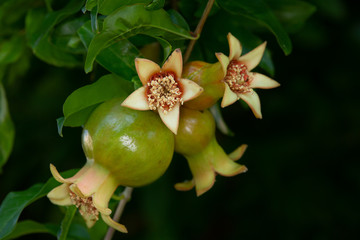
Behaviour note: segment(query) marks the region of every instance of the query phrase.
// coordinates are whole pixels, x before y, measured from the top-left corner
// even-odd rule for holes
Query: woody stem
[[[193,34],[194,35],[198,37],[202,31],[203,27],[208,16],[210,12],[212,7],[215,0],[209,0],[205,8],[201,18]],[[184,62],[187,62],[190,56],[197,39],[195,39],[190,41],[186,51],[184,55]]]
[[[133,189],[132,187],[126,187],[122,194],[124,197],[119,203],[115,212],[113,219],[115,222],[119,222],[120,219],[125,207],[126,203],[130,200]],[[105,237],[104,240],[111,240],[115,232],[115,229],[110,227],[107,232]]]

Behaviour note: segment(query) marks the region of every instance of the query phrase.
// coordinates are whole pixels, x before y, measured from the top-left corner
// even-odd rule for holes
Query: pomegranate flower
[[[256,117],[262,119],[259,95],[253,90],[255,88],[268,89],[280,86],[280,84],[274,80],[260,73],[251,72],[260,62],[263,56],[266,45],[266,41],[245,55],[241,56],[242,51],[242,47],[238,39],[234,37],[230,32],[227,37],[229,44],[230,52],[228,57],[221,53],[216,53],[216,56],[221,64],[224,74],[224,78],[225,90],[221,105],[223,107],[230,105],[239,99],[244,100],[249,106]]]
[[[52,203],[57,205],[64,206],[75,205],[84,219],[88,228],[92,227],[101,215],[103,221],[111,227],[121,232],[127,233],[127,230],[125,226],[114,221],[110,218],[111,211],[108,207],[108,203],[112,195],[118,186],[117,182],[115,180],[111,175],[109,171],[98,164],[89,162],[71,178],[64,179],[59,173],[55,167],[51,163],[50,168],[53,177],[62,184],[49,192],[47,196]]]
[[[180,49],[176,49],[167,60],[161,68],[158,64],[148,59],[136,58],[135,63],[136,69],[143,86],[136,90],[126,98],[122,104],[123,106],[137,110],[157,110],[164,124],[175,134],[177,133],[179,123],[180,107],[183,103],[192,99],[200,95],[203,90],[201,87],[191,80],[181,78],[183,66],[182,55]]]

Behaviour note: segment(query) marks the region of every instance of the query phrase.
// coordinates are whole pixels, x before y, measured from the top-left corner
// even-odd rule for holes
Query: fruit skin
[[[196,154],[202,151],[209,144],[215,133],[215,123],[214,119],[211,114],[208,110],[202,111],[198,111],[185,108],[181,108],[181,116],[178,133],[175,137],[175,151],[185,156],[188,156]]]
[[[123,186],[138,187],[148,184],[156,180],[165,172],[171,161],[174,149],[174,138],[172,133],[162,122],[158,115],[151,111],[137,111],[125,107],[121,107],[122,99],[113,99],[102,104],[93,112],[84,127],[82,137],[82,146],[88,161],[94,161],[109,170],[118,183]]]
[[[243,165],[233,162],[241,158],[246,148],[246,144],[239,147],[232,153],[227,155],[222,148],[217,142],[215,136],[215,122],[213,117],[208,110],[200,111],[184,108],[181,111],[181,116],[178,133],[175,137],[175,151],[183,155],[187,161],[193,177],[192,181],[187,181],[175,184],[175,189],[182,191],[187,191],[195,187],[197,196],[200,196],[210,189],[214,185],[216,174],[230,177],[247,171],[247,168]]]
[[[207,63],[202,61],[194,61],[186,64],[183,70],[182,77],[189,79],[201,86],[204,90],[202,94],[196,98],[192,100],[185,103],[184,106],[191,109],[198,110],[204,110],[214,105],[223,95],[225,90],[223,81],[224,75],[221,64],[219,62],[212,64]]]

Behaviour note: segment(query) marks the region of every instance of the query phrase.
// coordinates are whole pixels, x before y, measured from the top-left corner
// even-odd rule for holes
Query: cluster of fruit
[[[217,173],[224,176],[232,176],[247,171],[246,166],[234,162],[240,158],[246,149],[246,145],[242,145],[232,153],[227,155],[215,139],[215,121],[208,109],[222,97],[221,107],[225,107],[240,99],[244,100],[250,107],[257,118],[262,118],[259,98],[253,88],[273,88],[279,86],[277,82],[259,73],[251,72],[261,61],[265,48],[265,43],[241,57],[241,43],[229,33],[228,38],[230,52],[228,57],[221,53],[216,53],[219,62],[212,64],[199,61],[189,62],[183,67],[182,55],[179,48],[174,51],[162,67],[152,61],[145,59],[135,59],[136,70],[143,86],[137,89],[125,99],[113,99],[102,104],[94,111],[83,128],[82,145],[88,162],[75,176],[65,179],[59,174],[55,167],[51,164],[51,171],[55,179],[63,183],[48,194],[50,201],[58,205],[77,205],[89,228],[95,223],[100,215],[107,224],[122,232],[127,232],[125,226],[114,221],[110,217],[111,211],[108,207],[108,202],[118,186],[140,187],[155,181],[165,172],[171,161],[174,151],[185,156],[193,176],[193,180],[175,184],[175,189],[183,191],[195,188],[198,197],[213,186]]]

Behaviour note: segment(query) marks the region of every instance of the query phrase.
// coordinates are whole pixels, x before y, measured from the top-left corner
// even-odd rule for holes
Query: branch
[[[192,33],[196,36],[199,36],[201,33],[206,20],[210,12],[212,7],[215,0],[209,0],[205,8],[201,18],[194,33]],[[195,39],[190,41],[186,51],[184,55],[184,62],[187,62],[190,56],[194,46],[197,39]]]
[[[126,187],[122,194],[124,197],[119,203],[115,212],[113,219],[115,222],[119,222],[120,219],[125,207],[126,203],[130,200],[133,189],[134,188],[128,187]],[[116,230],[110,227],[107,232],[105,237],[104,240],[111,240]]]

